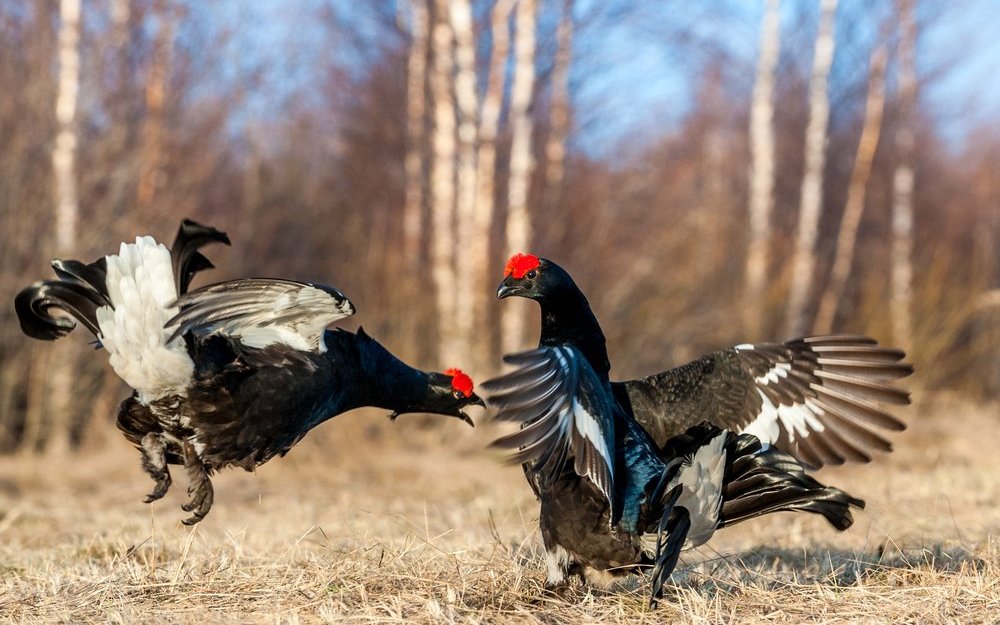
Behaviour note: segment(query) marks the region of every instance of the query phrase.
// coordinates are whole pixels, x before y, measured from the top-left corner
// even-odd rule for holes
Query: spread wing
[[[498,439],[492,445],[501,448],[515,450],[510,457],[511,461],[528,464],[529,479],[537,478],[543,489],[551,485],[563,472],[571,461],[576,474],[590,481],[608,500],[615,519],[614,462],[615,456],[614,403],[606,384],[601,381],[581,353],[572,346],[542,348],[506,356],[503,361],[518,367],[515,371],[483,383],[482,387],[489,393],[487,402],[497,410],[496,419],[520,423],[522,430]]]
[[[648,377],[612,384],[617,398],[630,406],[637,420],[661,446],[671,437],[705,420],[734,431],[750,433],[814,467],[848,461],[869,462],[875,452],[892,450],[883,433],[905,429],[904,423],[881,408],[881,404],[908,405],[909,394],[892,383],[911,374],[913,366],[903,362],[904,352],[879,345],[873,338],[848,335],[806,337],[781,344],[743,344],[705,356],[693,362]]]
[[[184,294],[175,302],[181,311],[166,323],[167,328],[175,328],[169,340],[190,332],[197,334],[222,334],[239,339],[242,344],[252,347],[263,347],[279,342],[297,349],[315,351],[325,351],[322,336],[327,326],[354,313],[354,306],[339,290],[326,286],[287,280],[255,278],[237,280],[211,285]]]

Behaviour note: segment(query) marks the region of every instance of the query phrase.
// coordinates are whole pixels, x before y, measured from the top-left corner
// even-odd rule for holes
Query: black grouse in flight
[[[170,250],[149,236],[121,245],[119,252],[86,265],[77,261],[52,261],[58,279],[37,282],[20,292],[14,303],[24,333],[36,339],[53,340],[68,334],[76,325],[70,318],[50,315],[50,308],[61,309],[88,328],[107,352],[114,371],[135,391],[118,410],[117,425],[141,453],[143,467],[156,483],[146,502],[162,498],[171,484],[168,464],[182,464],[188,474],[190,499],[182,508],[194,514],[183,523],[191,525],[204,518],[213,504],[212,472],[231,465],[250,470],[277,455],[283,455],[314,427],[347,410],[367,406],[389,409],[393,418],[407,412],[439,413],[473,423],[462,409],[472,404],[483,405],[469,377],[455,368],[443,373],[422,371],[405,364],[363,331],[326,330],[327,326],[354,313],[354,305],[340,292],[332,287],[278,279],[261,278],[236,280],[187,291],[192,275],[213,265],[197,249],[212,242],[230,244],[226,234],[185,219]]]
[[[647,378],[611,383],[605,337],[584,295],[567,272],[549,260],[519,253],[509,260],[497,297],[521,296],[537,301],[541,310],[541,335],[538,349],[504,358],[518,369],[483,384],[499,419],[520,423],[521,431],[499,438],[494,445],[513,450],[512,460],[523,463],[528,481],[541,503],[540,525],[547,557],[548,587],[560,586],[574,573],[590,583],[604,584],[643,565],[653,565],[653,602],[677,561],[680,550],[704,544],[718,528],[771,512],[796,510],[821,514],[839,531],[853,524],[850,507],[863,507],[864,502],[807,476],[803,467],[871,459],[873,451],[891,449],[879,429],[900,430],[903,424],[871,402],[908,403],[908,393],[889,384],[913,372],[900,351],[879,346],[869,338],[850,336],[813,337],[780,344],[739,345]]]

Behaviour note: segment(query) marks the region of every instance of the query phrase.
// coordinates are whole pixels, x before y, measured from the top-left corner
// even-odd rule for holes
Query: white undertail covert
[[[102,306],[96,312],[101,342],[110,355],[110,363],[117,375],[138,392],[140,399],[144,404],[166,395],[183,393],[193,373],[194,365],[180,339],[167,343],[170,334],[163,325],[179,311],[172,305],[178,297],[169,250],[149,236],[137,237],[134,244],[122,243],[118,254],[106,256],[106,287],[113,307]]]

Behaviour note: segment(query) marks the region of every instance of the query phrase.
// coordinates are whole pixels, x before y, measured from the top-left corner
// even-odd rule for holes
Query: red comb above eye
[[[537,269],[540,265],[540,261],[538,257],[528,254],[519,253],[512,256],[508,261],[505,268],[505,276],[509,275],[517,279],[523,278],[525,274],[532,270]]]
[[[469,397],[472,395],[474,386],[471,378],[459,369],[455,368],[445,371],[446,375],[452,376],[452,388],[456,391],[462,393],[464,397]]]

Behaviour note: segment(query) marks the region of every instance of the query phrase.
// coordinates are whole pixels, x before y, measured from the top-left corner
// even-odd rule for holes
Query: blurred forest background
[[[1000,392],[1000,176],[1000,114],[994,73],[1000,9],[988,0],[941,3],[912,0],[735,1],[454,0],[230,2],[191,0],[4,0],[0,9],[0,301],[0,452],[58,452],[107,433],[125,390],[82,330],[53,345],[30,340],[20,333],[11,302],[19,289],[50,274],[50,257],[93,259],[144,233],[169,243],[181,218],[190,217],[229,232],[234,247],[206,250],[218,268],[197,283],[241,276],[280,276],[332,284],[344,290],[360,310],[347,326],[361,325],[399,355],[424,368],[464,367],[478,381],[497,370],[501,352],[531,345],[537,314],[528,302],[494,300],[504,261],[515,250],[556,259],[578,279],[603,323],[618,377],[655,371],[729,344],[827,331],[864,332],[906,349],[917,367],[914,387],[986,400]]]

